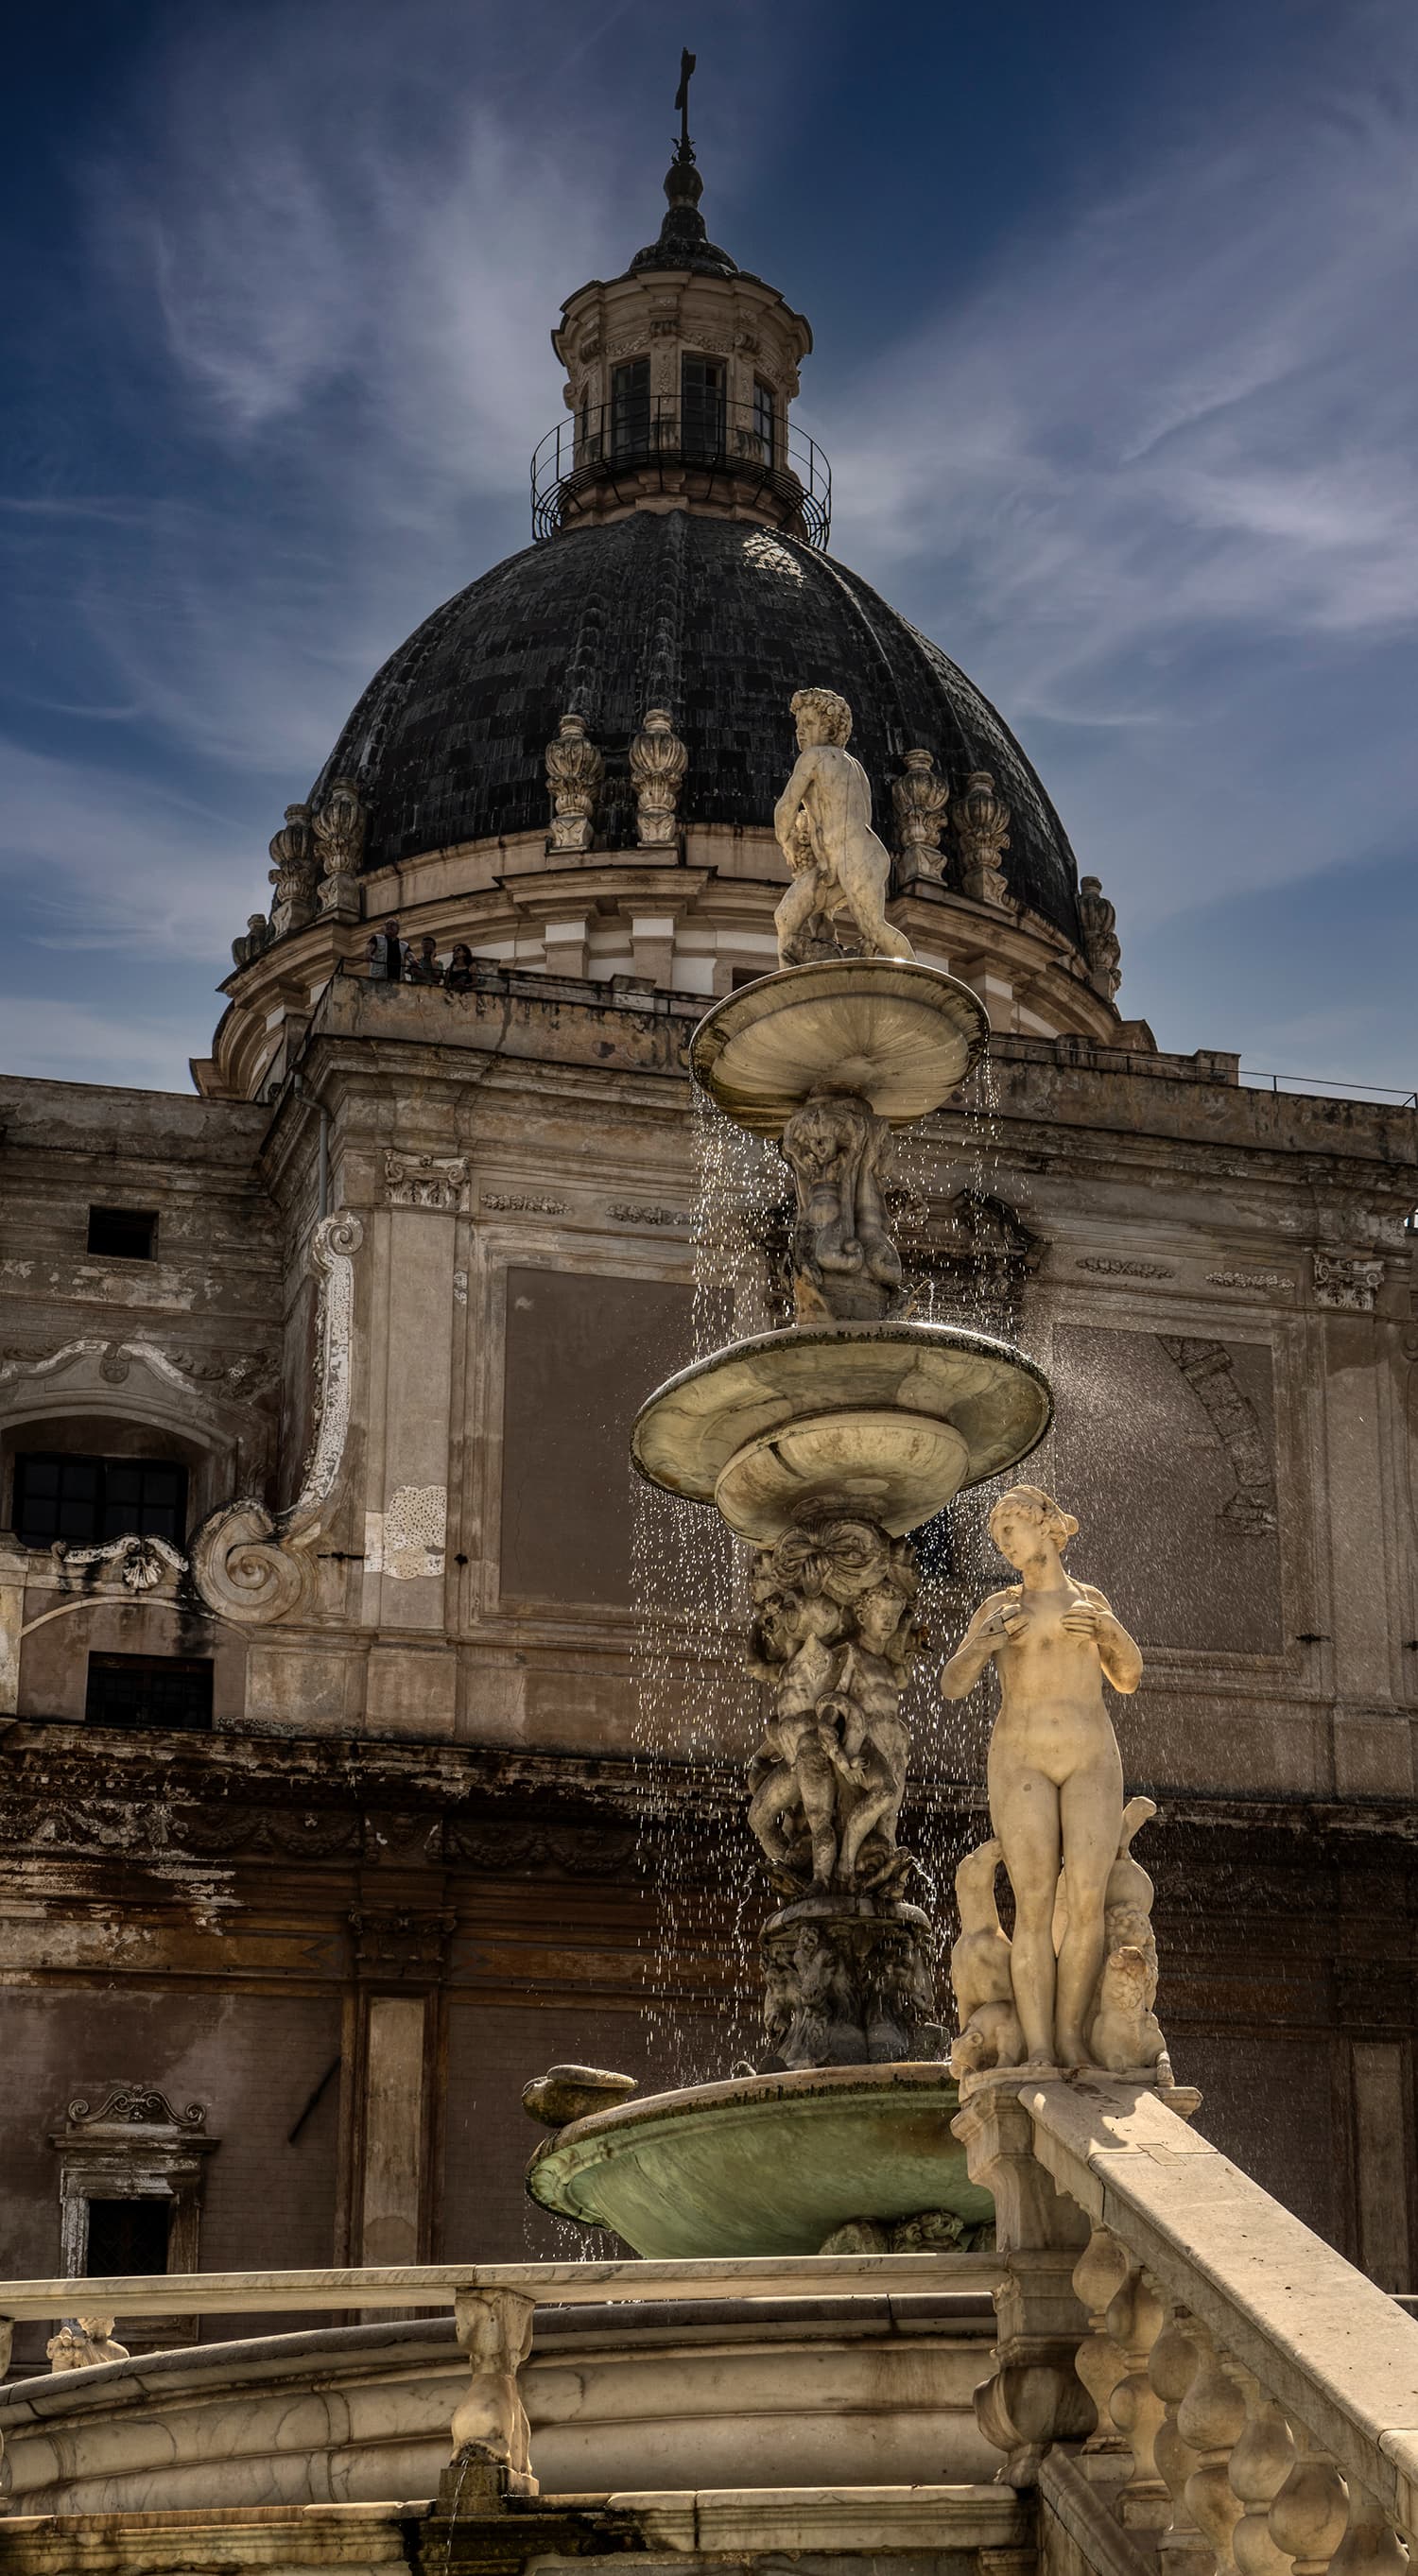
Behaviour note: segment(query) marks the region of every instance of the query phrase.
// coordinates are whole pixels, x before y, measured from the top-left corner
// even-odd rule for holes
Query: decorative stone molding
[[[958,1191],[947,1209],[948,1232],[937,1233],[933,1227],[929,1247],[915,1255],[929,1271],[934,1285],[952,1309],[984,1323],[984,1329],[1012,1333],[1017,1327],[1025,1287],[1040,1265],[1046,1246],[1005,1202],[973,1189]]]
[[[322,866],[318,905],[322,913],[357,918],[360,907],[359,871],[367,834],[368,812],[354,780],[344,777],[333,780],[324,801],[313,820],[314,843]]]
[[[364,1236],[358,1217],[342,1210],[318,1222],[311,1239],[310,1263],[321,1283],[317,1331],[316,1427],[299,1494],[279,1515],[251,1496],[215,1511],[198,1531],[192,1545],[192,1570],[197,1589],[210,1608],[238,1624],[265,1624],[292,1614],[310,1601],[315,1581],[311,1552],[324,1527],[343,1463],[349,1423],[352,1357],[354,1255]]]
[[[1317,1304],[1325,1308],[1372,1313],[1384,1276],[1384,1261],[1363,1254],[1323,1253],[1317,1251],[1312,1254],[1313,1285]]]
[[[568,1203],[552,1197],[518,1193],[483,1192],[480,1203],[482,1212],[489,1213],[530,1214],[553,1216],[563,1216],[568,1213]]]
[[[1008,887],[1000,863],[1003,852],[1009,848],[1010,808],[997,793],[991,772],[980,770],[970,774],[963,795],[955,801],[955,828],[962,891],[972,899],[998,908],[1004,903]]]
[[[1081,1256],[1076,1261],[1074,1267],[1097,1275],[1147,1279],[1168,1279],[1177,1275],[1172,1267],[1157,1263],[1120,1257],[1100,1256]]]
[[[694,1221],[692,1211],[655,1204],[618,1202],[609,1204],[608,1213],[615,1222],[645,1227],[691,1229]]]
[[[386,1149],[384,1159],[386,1183],[390,1205],[397,1207],[421,1208],[444,1213],[458,1213],[467,1207],[467,1163],[464,1157],[439,1158],[427,1153],[408,1154]]]
[[[415,1909],[378,1910],[352,1909],[348,1919],[354,1938],[354,1962],[358,1974],[385,1979],[393,1978],[440,1979],[446,1969],[449,1945],[457,1924],[457,1914],[446,1910],[422,1911]]]
[[[933,755],[928,749],[914,748],[905,752],[903,774],[894,779],[891,792],[897,820],[898,849],[906,873],[939,879],[944,869],[939,844],[949,805],[949,783],[936,772]]]
[[[558,734],[547,746],[545,760],[547,782],[552,811],[547,847],[549,854],[580,854],[592,849],[596,808],[604,776],[604,761],[601,752],[588,738],[585,718],[568,712],[560,718]]]
[[[315,916],[315,902],[319,865],[311,825],[310,805],[296,802],[285,809],[285,820],[268,845],[272,863],[268,878],[275,890],[270,926],[272,939],[308,924]]]
[[[1184,1376],[1204,1410],[1235,1477],[1234,1490],[1219,1509],[1218,1517],[1234,1530],[1247,1535],[1269,1534],[1279,1526],[1273,1458],[1254,1406],[1237,1381],[1231,1352],[1218,1340],[1158,1334],[1159,1345]]]
[[[1121,982],[1121,949],[1116,933],[1116,909],[1102,894],[1100,879],[1095,875],[1085,875],[1079,883],[1079,914],[1083,947],[1089,970],[1089,981],[1103,999],[1111,1001]]]
[[[157,2199],[170,2205],[167,2270],[192,2273],[200,2268],[200,2219],[205,2160],[220,2143],[206,2132],[206,2107],[196,2102],[176,2110],[162,2091],[147,2085],[114,2085],[95,2109],[83,2095],[70,2101],[63,2127],[51,2134],[50,2144],[60,2156],[61,2267],[66,2277],[83,2278],[88,2270],[89,2205],[94,2200]],[[164,2342],[195,2341],[196,2319],[164,2320]],[[96,2320],[79,2320],[91,2328]]]
[[[688,763],[687,747],[674,731],[669,711],[658,707],[647,710],[642,729],[631,741],[628,760],[637,798],[637,839],[642,848],[673,848],[678,840],[677,806]]]
[[[129,1534],[106,1544],[77,1549],[57,1540],[50,1551],[53,1560],[65,1578],[76,1568],[101,1567],[131,1595],[139,1597],[164,1587],[174,1593],[187,1567],[186,1555],[159,1536]]]

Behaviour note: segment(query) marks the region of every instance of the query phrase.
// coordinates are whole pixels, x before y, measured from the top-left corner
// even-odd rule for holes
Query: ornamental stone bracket
[[[404,1153],[386,1149],[384,1160],[388,1204],[397,1208],[420,1208],[442,1213],[465,1212],[468,1204],[468,1170],[466,1157],[437,1157],[428,1153]]]
[[[1385,1265],[1382,1260],[1364,1254],[1314,1251],[1312,1255],[1312,1276],[1316,1303],[1323,1308],[1370,1313],[1374,1311],[1377,1294],[1383,1283]]]
[[[265,1625],[307,1608],[315,1590],[314,1544],[327,1528],[344,1461],[350,1416],[353,1330],[354,1255],[364,1236],[359,1218],[345,1209],[319,1221],[311,1238],[310,1263],[321,1284],[317,1329],[318,1359],[314,1434],[298,1496],[277,1515],[254,1497],[243,1498],[214,1512],[197,1532],[192,1545],[191,1574],[202,1598],[215,1613],[239,1625]]]

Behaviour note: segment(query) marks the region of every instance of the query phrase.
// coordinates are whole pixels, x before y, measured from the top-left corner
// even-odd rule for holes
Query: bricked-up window
[[[85,1716],[88,1724],[135,1730],[210,1730],[212,1723],[212,1664],[210,1659],[89,1652]]]
[[[155,1212],[92,1206],[88,1210],[88,1253],[101,1257],[151,1261],[156,1258],[157,1217]]]
[[[97,2278],[150,2275],[167,2272],[172,2204],[169,2198],[88,2199],[87,2275]]]
[[[725,369],[722,362],[687,353],[681,360],[682,450],[688,456],[715,457],[722,455],[725,447]]]
[[[776,458],[776,406],[772,388],[761,380],[756,380],[754,385],[753,404],[754,433],[758,442],[762,462],[772,467]]]
[[[178,1546],[185,1538],[187,1511],[187,1469],[170,1461],[40,1452],[18,1454],[15,1462],[14,1527],[23,1544],[48,1547],[57,1538],[75,1545],[97,1544],[131,1534],[159,1536]]]
[[[613,368],[611,382],[611,452],[613,457],[643,455],[649,449],[651,409],[648,356],[631,360]]]

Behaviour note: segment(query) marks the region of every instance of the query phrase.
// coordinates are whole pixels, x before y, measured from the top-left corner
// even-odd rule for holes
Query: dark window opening
[[[645,356],[614,367],[611,380],[611,451],[613,457],[643,455],[650,446],[650,412],[649,359]]]
[[[156,1212],[90,1206],[88,1213],[87,1252],[101,1257],[153,1261],[156,1256]]]
[[[91,1652],[88,1659],[85,1717],[88,1724],[126,1729],[209,1730],[212,1724],[213,1665],[210,1659]]]
[[[762,966],[736,967],[731,970],[730,983],[732,991],[736,991],[747,985],[758,981],[772,969],[766,964]]]
[[[681,363],[682,449],[688,456],[717,457],[723,454],[725,445],[725,369],[722,362],[686,353]]]
[[[165,2198],[90,2199],[89,2203],[86,2273],[93,2278],[159,2274],[167,2270],[172,2202]]]
[[[773,390],[759,379],[754,383],[753,406],[754,432],[762,462],[771,467],[776,462],[776,408]]]
[[[49,1546],[56,1538],[78,1545],[95,1544],[132,1534],[158,1536],[180,1546],[186,1533],[187,1471],[183,1464],[137,1458],[112,1458],[51,1453],[22,1453],[16,1457],[13,1514],[15,1532],[26,1546]]]

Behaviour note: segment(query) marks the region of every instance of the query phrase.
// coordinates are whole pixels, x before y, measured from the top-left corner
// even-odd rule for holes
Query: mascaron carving
[[[641,847],[674,847],[677,840],[677,806],[688,763],[687,747],[674,732],[670,713],[661,707],[647,710],[642,730],[632,739],[629,751],[630,772],[636,788],[638,841]]]
[[[316,1581],[310,1551],[323,1531],[344,1458],[349,1421],[352,1348],[354,1254],[363,1239],[360,1220],[347,1210],[319,1221],[311,1238],[310,1262],[322,1285],[317,1327],[318,1373],[315,1401],[316,1428],[298,1496],[284,1511],[274,1515],[256,1498],[244,1498],[215,1512],[197,1533],[192,1546],[192,1572],[199,1592],[213,1610],[239,1624],[264,1624],[290,1615],[309,1601]]]

